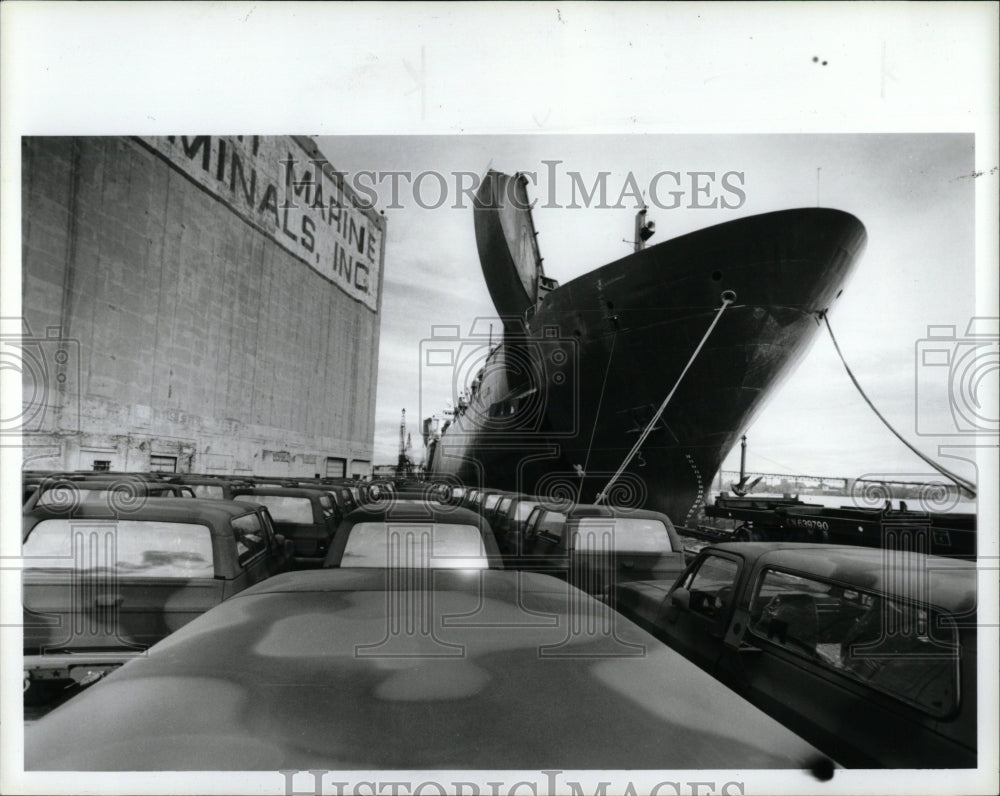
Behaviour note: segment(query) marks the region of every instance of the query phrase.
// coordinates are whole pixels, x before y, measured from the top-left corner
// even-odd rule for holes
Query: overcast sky
[[[432,325],[453,324],[468,332],[474,319],[495,314],[478,262],[471,207],[456,187],[459,172],[483,173],[486,169],[537,172],[537,185],[529,186],[546,274],[564,283],[628,253],[634,213],[633,197],[627,195],[624,208],[572,207],[572,172],[577,172],[588,190],[601,172],[608,172],[608,205],[615,205],[630,172],[643,191],[657,172],[715,172],[714,194],[701,196],[700,205],[717,195],[736,205],[740,197],[719,187],[724,172],[740,172],[745,200],[739,208],[693,209],[689,185],[678,209],[650,208],[657,230],[651,244],[713,224],[758,213],[819,204],[854,213],[868,228],[868,247],[831,314],[830,321],[852,369],[883,414],[927,453],[935,455],[938,439],[916,435],[916,346],[931,325],[955,325],[961,337],[975,308],[973,138],[967,135],[867,135],[396,136],[322,137],[319,144],[334,166],[350,175],[369,170],[378,174],[358,178],[370,184],[389,171],[442,174],[447,198],[441,205],[442,182],[432,174],[420,179],[420,195],[400,176],[395,200],[387,175],[378,185],[378,204],[388,219],[374,460],[388,464],[397,456],[400,410],[406,408],[417,461],[422,457],[419,418],[445,408],[452,393],[445,382],[429,385],[420,370],[419,341],[430,336]],[[758,471],[853,476],[869,473],[920,474],[928,470],[881,425],[851,385],[823,328],[805,359],[778,389],[750,428],[748,466]],[[954,428],[942,383],[919,407],[932,428]],[[659,203],[670,206],[671,177],[659,184]],[[738,468],[738,449],[724,466]]]

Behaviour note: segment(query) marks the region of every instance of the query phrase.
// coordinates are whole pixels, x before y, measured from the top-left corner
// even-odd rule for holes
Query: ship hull
[[[665,242],[595,270],[549,293],[519,334],[510,323],[503,344],[494,352],[470,401],[429,452],[429,474],[473,484],[590,503],[608,483],[673,387],[677,387],[663,414],[608,498],[614,504],[663,510],[677,525],[695,522],[719,465],[779,382],[792,371],[819,330],[816,313],[828,309],[841,290],[866,241],[864,227],[855,217],[839,211],[815,208],[770,213],[726,223]],[[726,290],[736,295],[679,384],[678,379],[717,314]]]

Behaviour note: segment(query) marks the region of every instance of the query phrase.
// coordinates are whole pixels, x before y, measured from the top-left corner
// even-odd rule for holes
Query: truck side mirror
[[[690,593],[685,587],[677,587],[667,596],[668,604],[665,612],[666,620],[672,623],[676,621],[680,615],[681,611],[687,611],[690,607]]]

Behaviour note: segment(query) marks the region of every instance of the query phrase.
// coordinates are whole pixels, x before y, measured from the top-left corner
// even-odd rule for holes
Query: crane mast
[[[412,464],[408,454],[411,447],[411,441],[409,436],[406,431],[406,409],[402,409],[399,433],[399,450],[397,466],[397,477],[403,478],[407,477],[411,474]]]

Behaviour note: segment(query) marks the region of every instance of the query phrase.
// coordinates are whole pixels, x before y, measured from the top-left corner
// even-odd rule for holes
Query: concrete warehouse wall
[[[269,217],[273,197],[263,197],[268,175],[258,163],[256,194],[246,212],[225,203],[226,167],[242,142],[221,140],[106,138],[25,138],[22,143],[23,313],[26,329],[24,381],[26,468],[89,468],[94,460],[110,461],[111,469],[146,470],[153,456],[178,456],[177,470],[311,475],[325,472],[327,458],[344,459],[346,470],[368,471],[372,454],[385,220],[372,211],[350,210],[369,229],[375,260],[367,288],[372,309],[290,250],[273,229],[253,224],[258,201],[264,218]],[[216,165],[201,158],[210,148],[222,179],[216,192],[190,178],[204,165],[214,176]],[[278,137],[263,141],[301,155],[308,144]],[[176,146],[176,164],[156,149]],[[255,165],[248,148],[241,169]],[[323,240],[314,241],[319,263]]]

